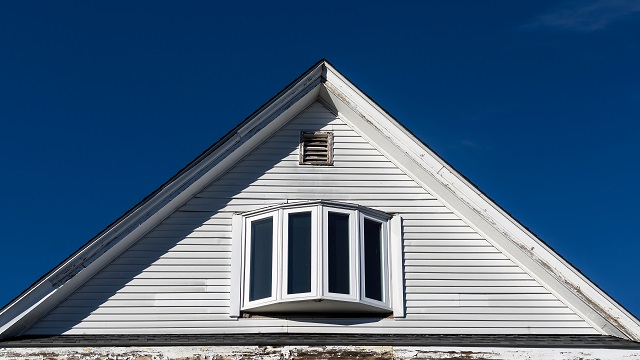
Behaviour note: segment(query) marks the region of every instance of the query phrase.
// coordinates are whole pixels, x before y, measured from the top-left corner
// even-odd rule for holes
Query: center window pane
[[[364,221],[364,257],[365,297],[383,302],[383,284],[382,251],[381,223],[365,218]]]
[[[311,291],[311,212],[303,212],[289,214],[288,223],[288,263],[287,294],[307,293]]]
[[[330,293],[350,294],[350,263],[349,259],[350,255],[349,248],[349,214],[330,212],[328,214],[327,244],[328,252],[328,289]]]
[[[273,247],[273,217],[263,219],[251,222],[251,253],[250,276],[249,299],[251,301],[270,297],[272,288],[272,269]]]

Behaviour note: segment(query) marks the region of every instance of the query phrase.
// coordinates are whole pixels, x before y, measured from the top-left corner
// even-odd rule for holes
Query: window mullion
[[[312,259],[316,261],[314,269],[315,273],[312,272],[312,282],[315,286],[315,296],[319,298],[324,296],[325,279],[324,266],[324,259],[325,255],[324,250],[324,245],[325,241],[324,234],[324,209],[322,205],[318,205],[316,209],[316,220],[314,232],[315,234],[315,245],[314,243],[315,254],[312,254]]]
[[[283,250],[283,218],[284,218],[282,209],[278,209],[274,217],[277,219],[275,229],[276,227],[276,233],[274,234],[275,244],[274,249],[274,253],[276,257],[275,266],[272,271],[276,285],[274,289],[277,301],[282,299],[283,285],[283,270],[279,269],[284,269],[283,262]]]
[[[352,268],[353,269],[352,273],[354,278],[352,288],[356,300],[360,301],[362,298],[361,294],[363,290],[363,275],[364,273],[362,267],[363,266],[361,253],[362,245],[362,216],[359,210],[355,210],[353,225],[353,239],[351,244],[353,249],[352,259],[354,264]]]
[[[389,231],[387,222],[381,222],[381,251],[382,273],[382,296],[384,304],[390,304],[390,286],[389,281],[390,277],[389,254],[390,249],[389,246]]]
[[[328,250],[328,218],[325,207],[319,204],[319,215],[321,220],[319,223],[319,243],[318,247],[320,256],[319,263],[319,275],[322,277],[319,282],[319,291],[318,295],[323,297],[329,295],[329,285]]]

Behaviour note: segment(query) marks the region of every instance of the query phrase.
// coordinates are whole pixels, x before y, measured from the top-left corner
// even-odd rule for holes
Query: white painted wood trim
[[[241,298],[241,292],[242,256],[242,239],[243,217],[238,214],[233,214],[232,219],[232,245],[231,258],[230,281],[230,290],[229,317],[236,318],[240,316]]]
[[[400,215],[396,215],[389,220],[390,232],[390,245],[391,289],[393,314],[394,318],[401,318],[405,316],[404,291],[404,277],[403,254],[402,227],[402,218]]]
[[[516,360],[549,359],[640,359],[640,349],[604,349],[580,347],[576,346],[559,349],[552,347],[508,347],[504,345],[499,347],[481,346],[378,346],[344,345],[311,346],[303,345],[286,345],[268,347],[270,357],[285,360],[304,358],[329,359],[347,353],[363,358],[408,360],[425,359],[453,360],[458,359],[509,359]],[[205,358],[252,359],[265,358],[265,350],[263,346],[249,345],[219,346],[210,345],[198,346],[137,346],[47,347],[0,348],[0,359],[41,359],[45,353],[48,359],[70,359],[90,357],[102,359],[144,359],[148,358],[159,359],[192,359]]]

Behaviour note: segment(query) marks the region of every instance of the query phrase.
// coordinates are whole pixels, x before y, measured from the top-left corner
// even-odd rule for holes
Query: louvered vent
[[[300,146],[299,163],[302,165],[332,165],[333,136],[333,132],[301,132],[300,139]]]

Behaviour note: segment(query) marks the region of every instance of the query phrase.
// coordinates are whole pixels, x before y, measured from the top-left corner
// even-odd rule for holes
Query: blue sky
[[[618,0],[578,1],[499,1],[383,2],[359,1],[337,2],[204,2],[123,1],[3,2],[0,6],[0,148],[2,199],[0,222],[0,307],[18,294],[182,168],[186,164],[318,60],[325,58],[470,180],[635,315],[640,315],[638,276],[640,180],[638,134],[640,126],[640,2]]]

